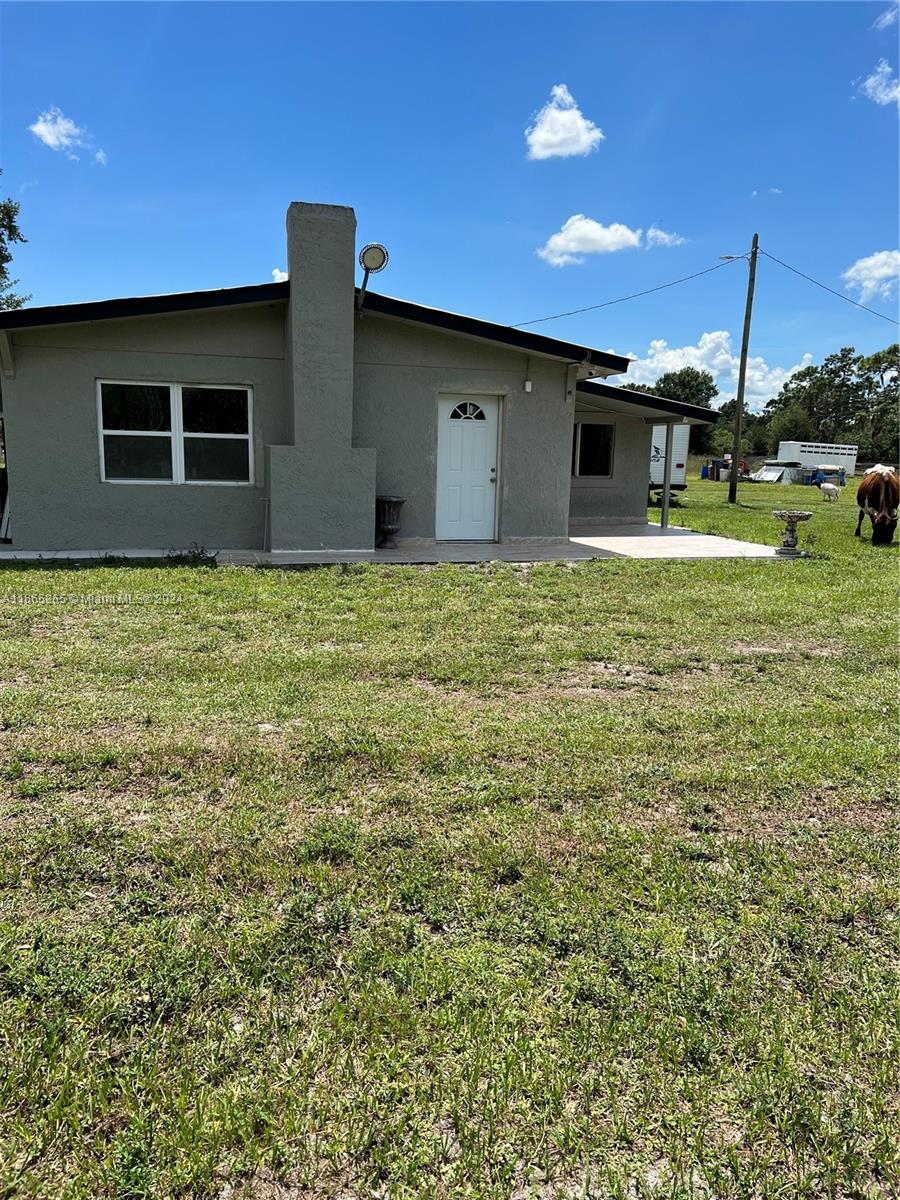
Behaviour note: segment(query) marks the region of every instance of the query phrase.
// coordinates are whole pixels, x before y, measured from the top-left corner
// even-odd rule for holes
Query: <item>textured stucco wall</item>
[[[567,394],[567,366],[476,341],[366,313],[356,324],[354,443],[377,446],[377,491],[406,497],[399,538],[433,539],[435,532],[437,428],[438,395],[444,393],[501,396],[498,531],[501,540],[519,537],[566,537],[569,502],[569,468],[574,406]],[[532,379],[533,392],[524,392],[524,379]]]
[[[646,521],[648,493],[651,428],[643,419],[614,415],[602,415],[595,412],[576,408],[575,420],[607,421],[615,425],[612,478],[601,480],[572,479],[570,513],[573,524],[601,521]]]
[[[267,474],[270,492],[270,528],[268,548],[281,551],[330,549],[365,550],[373,548],[375,536],[375,450],[327,445],[310,448],[276,445],[267,448]]]
[[[288,267],[292,290],[287,311],[286,346],[288,389],[293,401],[290,417],[291,445],[273,446],[267,456],[270,497],[269,547],[274,550],[369,549],[374,546],[375,459],[374,443],[350,444],[353,426],[355,214],[346,207],[293,203],[287,213]]]
[[[263,547],[265,525],[264,444],[287,440],[284,358],[284,303],[277,305],[111,321],[17,332],[13,338],[16,378],[3,380],[3,407],[6,432],[14,550],[103,549],[183,549],[196,542],[209,550]],[[96,397],[96,378],[150,381],[246,384],[254,389],[255,486],[137,485],[100,482]]]

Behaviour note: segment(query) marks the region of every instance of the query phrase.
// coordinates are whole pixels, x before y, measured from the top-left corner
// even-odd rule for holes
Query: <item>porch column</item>
[[[666,424],[665,456],[660,528],[668,528],[669,520],[670,495],[672,472],[673,444],[674,439],[673,430],[672,422]]]

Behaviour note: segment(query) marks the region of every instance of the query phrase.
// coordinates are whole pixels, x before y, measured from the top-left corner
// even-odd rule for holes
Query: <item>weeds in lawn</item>
[[[801,561],[601,562],[565,566],[324,569],[298,573],[175,566],[0,571],[0,590],[44,592],[48,602],[5,607],[0,644],[0,1193],[11,1197],[412,1198],[886,1198],[900,1190],[896,1127],[898,868],[894,750],[896,552],[854,542],[848,508],[816,511],[816,558]],[[796,500],[749,486],[739,510],[723,506],[724,485],[691,485],[683,504],[686,525],[774,542],[777,531],[766,509]],[[180,592],[183,604],[106,607],[50,600],[61,592]]]

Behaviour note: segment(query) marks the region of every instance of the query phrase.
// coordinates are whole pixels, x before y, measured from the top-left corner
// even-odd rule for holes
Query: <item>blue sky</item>
[[[896,317],[898,179],[897,20],[890,4],[850,3],[352,4],[5,4],[2,9],[2,161],[4,191],[22,202],[21,224],[30,241],[16,253],[15,271],[37,304],[263,282],[284,265],[284,211],[292,198],[350,204],[357,210],[360,241],[383,241],[392,254],[377,290],[510,324],[594,304],[697,271],[748,247],[755,229],[765,249],[833,287]],[[691,363],[713,368],[723,394],[733,390],[747,269],[738,262],[692,283],[611,308],[534,326],[539,331],[638,356],[633,377],[648,381],[665,368]],[[867,353],[894,340],[897,328],[846,305],[761,258],[751,350],[750,392],[755,406],[778,388],[786,370],[850,344]]]

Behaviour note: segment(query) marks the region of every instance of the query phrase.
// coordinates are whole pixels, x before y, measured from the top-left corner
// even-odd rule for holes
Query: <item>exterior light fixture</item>
[[[377,273],[385,268],[389,259],[388,251],[383,245],[376,243],[371,243],[364,246],[359,255],[359,262],[366,274]]]
[[[356,307],[358,312],[362,307],[370,274],[377,273],[383,270],[387,265],[389,258],[388,250],[380,243],[371,243],[364,246],[360,252],[358,260],[364,272],[364,276],[357,300]]]

